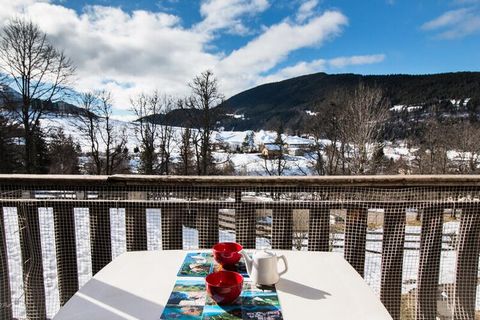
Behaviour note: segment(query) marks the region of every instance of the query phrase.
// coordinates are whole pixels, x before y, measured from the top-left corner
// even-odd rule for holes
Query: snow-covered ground
[[[59,308],[59,300],[53,222],[53,214],[51,209],[44,208],[39,211],[40,218],[43,264],[48,317],[52,317]],[[10,274],[10,280],[12,292],[14,316],[20,319],[25,319],[24,291],[23,293],[21,259],[17,213],[15,208],[5,208],[4,215],[6,230],[7,250]],[[88,209],[76,208],[75,213],[77,255],[79,282],[80,286],[84,285],[92,275]],[[411,233],[420,233],[420,227],[407,225],[403,267],[403,280],[402,293],[407,293],[416,287],[416,280],[418,275],[419,253],[419,236],[407,235]],[[367,235],[365,270],[365,279],[375,292],[379,295],[381,275],[382,228],[374,230]],[[459,222],[448,222],[443,225],[444,241],[441,257],[440,284],[454,283],[456,252],[450,234],[458,234]],[[114,258],[126,251],[125,214],[124,209],[110,209],[111,226],[112,256]],[[147,244],[149,250],[161,250],[161,209],[148,209],[147,214]],[[198,231],[191,228],[183,227],[183,233],[184,249],[198,249]],[[332,244],[336,247],[334,251],[343,252],[344,233],[333,234],[334,239]],[[227,230],[219,230],[219,241],[235,241],[235,235],[233,231]],[[257,238],[257,248],[271,248],[268,239]],[[271,217],[264,217],[263,222],[271,223]],[[477,310],[480,309],[480,302],[477,297]],[[477,296],[480,297],[480,285],[477,289]],[[333,218],[330,223],[336,223]]]
[[[243,175],[269,175],[266,169],[276,165],[270,160],[265,161],[261,154],[261,148],[264,144],[273,143],[277,136],[276,132],[265,130],[254,132],[250,130],[244,131],[229,131],[219,130],[212,133],[212,141],[217,147],[213,154],[218,163],[225,163],[228,159],[235,169],[236,174]],[[309,147],[315,142],[312,136],[308,138],[283,134],[282,137],[287,146],[287,164],[283,175],[302,175],[315,174],[313,169],[316,158],[315,153],[309,153]],[[73,117],[49,115],[41,120],[42,127],[47,130],[51,128],[62,128],[66,134],[74,137],[74,141],[79,143],[84,154],[89,151],[88,139],[80,134],[78,118]],[[137,123],[118,120],[113,120],[114,128],[119,132],[124,131],[127,138],[127,146],[132,157],[130,163],[132,172],[136,173],[139,166],[139,155],[132,152],[137,147],[141,147],[136,135]],[[402,159],[408,163],[415,159],[414,153],[418,150],[400,141],[395,142],[385,141],[384,152],[385,156],[396,161]],[[176,143],[181,140],[182,127],[173,127],[172,149],[171,147],[172,162],[179,162],[179,150]],[[471,154],[452,150],[447,153],[451,161],[465,161],[471,158]],[[250,153],[241,153],[240,151],[247,135],[253,135]],[[323,138],[319,143],[326,146],[332,144],[329,140]],[[84,164],[88,159],[83,156],[80,160]],[[104,151],[105,147],[100,140],[100,149]],[[304,152],[295,153],[300,150]]]

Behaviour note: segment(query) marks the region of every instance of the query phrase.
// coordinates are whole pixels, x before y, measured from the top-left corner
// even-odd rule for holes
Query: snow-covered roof
[[[390,107],[390,111],[396,112],[400,112],[406,110],[407,112],[411,112],[415,110],[421,109],[423,107],[420,105],[396,105],[391,108]]]
[[[279,144],[271,143],[266,143],[265,145],[264,143],[264,148],[265,148],[270,151],[279,151],[281,150],[281,146]]]
[[[309,139],[304,138],[296,136],[287,136],[286,141],[287,144],[290,145],[311,145],[312,143],[313,142]]]

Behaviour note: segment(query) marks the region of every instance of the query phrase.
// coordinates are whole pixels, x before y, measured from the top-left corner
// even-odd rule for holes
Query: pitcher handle
[[[281,272],[279,273],[279,277],[280,276],[284,274],[288,271],[288,264],[285,256],[283,255],[278,258],[281,259],[282,259],[284,263],[285,269]]]

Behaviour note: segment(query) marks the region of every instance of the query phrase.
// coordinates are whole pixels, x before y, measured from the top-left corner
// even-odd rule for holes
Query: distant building
[[[261,152],[262,156],[269,159],[276,158],[280,157],[282,154],[283,145],[282,147],[281,145],[274,143],[264,143],[261,148]]]
[[[302,156],[311,149],[310,148],[313,143],[313,141],[307,138],[298,137],[294,136],[290,136],[286,138],[286,143],[287,149],[289,154],[295,156]]]

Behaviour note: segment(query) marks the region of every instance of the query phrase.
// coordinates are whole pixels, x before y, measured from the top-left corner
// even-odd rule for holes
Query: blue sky
[[[227,97],[259,84],[314,72],[377,74],[405,73],[416,74],[462,71],[480,71],[480,0],[372,0],[364,1],[342,0],[185,0],[132,1],[120,0],[17,0],[1,0],[0,22],[18,14],[26,15],[39,24],[55,44],[63,48],[79,67],[75,86],[77,90],[108,89],[114,93],[119,111],[128,109],[129,98],[143,91],[157,90],[177,96],[188,94],[186,85],[193,76],[208,68],[215,72]]]
[[[439,32],[422,28],[424,24],[437,18],[448,12],[469,8],[476,10],[477,24],[480,19],[479,1],[462,1],[432,0],[428,1],[414,0],[371,0],[365,1],[338,0],[334,1],[320,1],[316,10],[320,11],[330,9],[339,10],[348,17],[349,22],[348,26],[339,37],[318,48],[309,48],[292,53],[281,65],[289,65],[300,61],[341,56],[369,54],[373,52],[381,52],[387,56],[382,63],[346,67],[333,72],[350,72],[366,74],[412,73],[419,74],[469,70],[467,71],[480,70],[480,24],[473,32],[448,38],[442,38]],[[199,12],[201,0],[153,1],[146,0],[136,1],[118,0],[110,1],[103,0],[89,1],[65,0],[60,3],[81,12],[86,6],[95,4],[120,7],[127,11],[141,10],[170,12],[181,17],[183,26],[189,27],[203,20]],[[248,18],[248,23],[259,31],[263,25],[271,25],[293,15],[301,1],[276,0],[272,2],[271,7],[257,16]],[[244,45],[256,35],[254,31],[250,34],[241,36],[225,34],[215,40],[213,44],[227,52]]]

